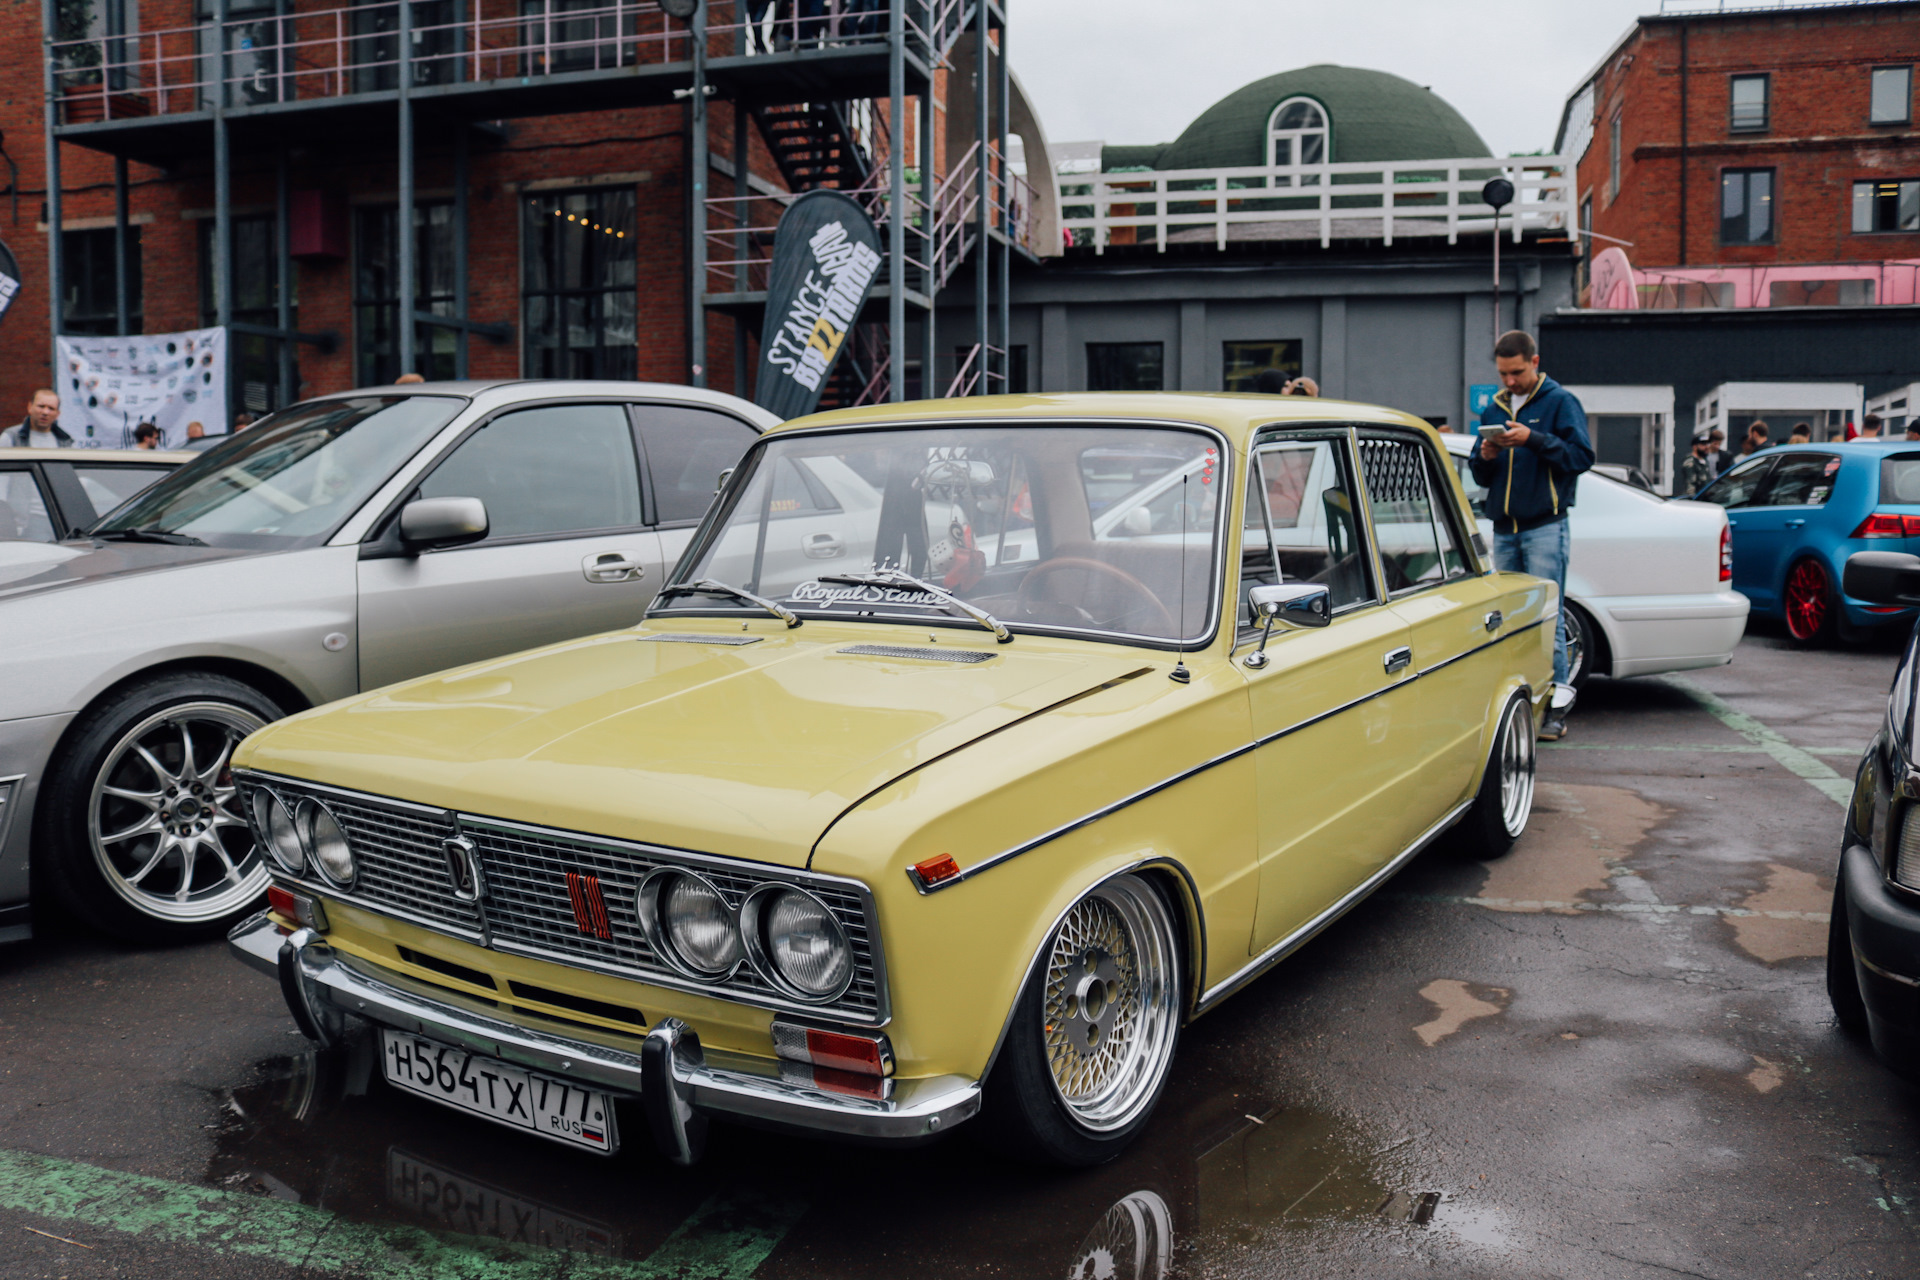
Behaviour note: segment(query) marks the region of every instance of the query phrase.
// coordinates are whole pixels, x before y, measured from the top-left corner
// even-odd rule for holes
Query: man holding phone
[[[1493,563],[1502,571],[1524,572],[1556,582],[1562,600],[1554,658],[1555,691],[1539,737],[1555,741],[1566,734],[1566,714],[1572,704],[1567,643],[1568,616],[1564,605],[1566,568],[1570,545],[1567,512],[1574,501],[1577,476],[1591,467],[1594,457],[1582,407],[1574,396],[1540,372],[1537,346],[1528,332],[1513,330],[1500,335],[1493,352],[1502,388],[1482,413],[1479,447],[1469,461],[1473,476],[1487,491],[1484,507],[1494,526]]]

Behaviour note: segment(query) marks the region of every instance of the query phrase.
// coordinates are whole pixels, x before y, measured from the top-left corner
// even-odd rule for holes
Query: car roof
[[[785,422],[773,431],[836,427],[870,428],[992,418],[1043,425],[1049,420],[1071,421],[1093,419],[1150,423],[1191,423],[1217,428],[1237,447],[1244,449],[1256,430],[1276,424],[1349,423],[1415,427],[1433,436],[1435,430],[1421,418],[1379,405],[1319,398],[1240,393],[1140,392],[1083,392],[1003,395],[879,404],[815,414]]]
[[[191,451],[171,451],[124,449],[98,449],[78,448],[63,450],[27,447],[0,447],[0,461],[59,461],[72,463],[91,462],[124,463],[130,462],[183,464],[199,456]]]
[[[457,395],[474,400],[508,403],[522,395],[531,398],[575,396],[665,399],[685,403],[708,405],[744,416],[764,431],[779,421],[776,416],[749,401],[723,392],[681,384],[617,380],[553,379],[494,379],[430,382],[362,387],[318,396],[302,403],[375,394],[384,396]]]

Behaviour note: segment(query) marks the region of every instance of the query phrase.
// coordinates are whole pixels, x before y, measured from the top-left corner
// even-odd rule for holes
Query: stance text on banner
[[[882,261],[873,223],[853,198],[827,189],[804,193],[783,213],[777,230],[771,265],[755,401],[785,420],[804,415],[816,409],[831,368],[863,306]]]
[[[161,448],[179,448],[189,436],[189,424],[200,422],[206,435],[221,435],[229,429],[226,400],[226,330],[214,328],[177,333],[120,337],[60,336],[57,342],[62,369],[58,388],[61,398],[60,425],[83,447],[132,448],[134,430],[141,422],[153,422],[161,432]]]

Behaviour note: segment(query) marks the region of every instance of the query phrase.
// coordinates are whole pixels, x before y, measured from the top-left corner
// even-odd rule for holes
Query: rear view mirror
[[[1920,556],[1895,552],[1863,551],[1850,556],[1844,566],[1842,588],[1845,595],[1871,604],[1920,606]]]
[[[1331,621],[1330,588],[1324,583],[1291,582],[1267,586],[1255,586],[1248,590],[1248,603],[1253,618],[1264,623],[1260,645],[1244,660],[1247,667],[1258,670],[1268,664],[1266,647],[1275,623],[1294,629],[1327,627]]]
[[[472,497],[441,497],[418,499],[407,504],[400,513],[399,532],[409,551],[429,550],[462,545],[485,538],[490,530],[489,516],[482,500]]]

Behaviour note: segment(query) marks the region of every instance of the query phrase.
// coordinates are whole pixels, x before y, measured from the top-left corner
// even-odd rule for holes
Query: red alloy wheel
[[[1806,642],[1817,638],[1825,629],[1830,610],[1828,574],[1816,560],[1806,559],[1795,565],[1788,575],[1785,591],[1785,616],[1789,632],[1795,640]]]

